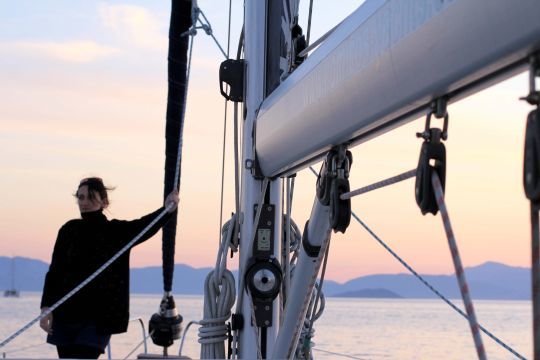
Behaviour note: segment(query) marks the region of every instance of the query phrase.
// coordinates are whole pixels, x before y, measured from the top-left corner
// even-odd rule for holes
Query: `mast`
[[[244,20],[245,26],[245,58],[246,62],[245,79],[245,92],[242,154],[241,185],[240,245],[240,283],[238,291],[239,296],[237,312],[241,312],[243,319],[243,328],[239,333],[239,358],[258,358],[260,354],[263,359],[271,355],[277,334],[279,314],[279,304],[275,296],[265,291],[268,284],[272,284],[279,290],[281,279],[281,272],[276,261],[279,257],[281,238],[281,179],[269,181],[263,201],[260,218],[264,220],[264,228],[254,225],[256,208],[258,204],[264,182],[255,176],[256,155],[254,149],[253,130],[259,107],[266,95],[270,93],[279,81],[279,71],[275,71],[276,62],[267,60],[268,53],[279,53],[279,42],[268,40],[268,25],[281,26],[281,1],[247,0],[245,6]],[[271,246],[267,247],[264,243],[270,236]],[[273,19],[267,19],[271,12]],[[256,291],[262,285],[261,291]],[[256,318],[253,323],[252,317]]]

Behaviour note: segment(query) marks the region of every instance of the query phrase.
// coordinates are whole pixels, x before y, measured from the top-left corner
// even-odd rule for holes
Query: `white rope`
[[[181,122],[179,130],[180,132],[178,142],[177,158],[176,161],[175,176],[173,185],[175,190],[179,190],[180,186],[181,174],[182,146],[183,146],[183,129],[186,110],[187,105],[188,87],[190,76],[192,57],[193,48],[194,40],[194,35],[192,34],[190,35],[189,54],[186,75],[186,81],[184,91],[184,103],[182,109]]]
[[[0,348],[2,348],[29,328],[34,324],[47,316],[95,278],[109,266],[125,252],[129,249],[151,228],[172,208],[168,205],[167,208],[160,212],[152,222],[147,226],[134,238],[109,260],[85,280],[50,307],[13,334],[0,343]]]
[[[312,359],[313,357],[310,351],[315,344],[310,340],[314,337],[315,331],[313,327],[314,322],[320,318],[325,308],[325,298],[324,294],[321,290],[320,284],[316,282],[315,285],[315,290],[312,294],[306,317],[301,330],[296,351],[296,358],[301,359]],[[313,314],[310,317],[309,314]]]
[[[227,251],[230,246],[236,222],[236,214],[223,226],[222,233],[222,239],[218,253],[215,268],[207,276],[205,280],[204,303],[204,318],[197,323],[201,325],[199,329],[199,342],[201,345],[201,350],[200,355],[201,359],[221,359],[225,358],[225,350],[224,341],[228,339],[227,332],[228,329],[225,323],[231,316],[231,311],[235,301],[236,295],[235,282],[233,274],[226,268],[227,256]]]
[[[345,193],[341,194],[340,199],[342,200],[346,200],[359,195],[387,186],[403,181],[416,176],[417,169],[413,169],[398,175],[375,183],[352,191]]]
[[[166,209],[156,216],[156,218],[116,254],[85,280],[62,298],[27,324],[0,343],[0,348],[2,348],[28,329],[35,323],[49,315],[57,308],[90,282],[102,272],[124,253],[129,249],[152,227],[172,208],[168,205]],[[181,159],[182,138],[180,135],[177,156],[174,186],[175,190],[179,188]],[[189,31],[183,35],[191,34],[190,49],[186,80],[185,97],[184,101],[187,101],[187,90],[191,66],[194,33]],[[210,33],[220,48],[223,53],[223,50],[215,38],[211,33],[211,26],[210,28]],[[184,118],[186,105],[184,103],[182,118]],[[199,10],[206,21],[208,22],[202,11]],[[207,29],[204,30],[208,33]]]
[[[284,273],[284,280],[285,300],[288,297],[290,288],[290,259],[291,237],[291,222],[292,204],[294,188],[294,178],[286,178],[286,195],[287,193],[285,228],[285,245],[284,249],[285,253],[284,266],[285,266]]]
[[[467,314],[467,316],[477,353],[479,360],[486,360],[487,357],[479,329],[478,323],[471,296],[462,263],[454,233],[452,229],[451,222],[444,198],[444,192],[440,180],[436,171],[432,171],[432,178],[431,178],[436,201],[442,218],[450,249],[459,287]]]
[[[224,190],[225,164],[226,154],[226,138],[227,130],[228,100],[224,98],[224,125],[223,130],[222,153],[221,180],[220,201],[220,209],[219,232],[220,236],[217,238],[221,240],[221,231],[223,224],[223,212]],[[230,46],[231,34],[231,24],[232,4],[232,0],[229,0],[228,25],[227,49],[226,58],[229,59]],[[228,83],[225,88],[228,89]]]
[[[357,216],[354,211],[351,212],[352,217],[383,247],[414,276],[421,282],[431,291],[454,310],[467,320],[468,318],[467,314],[463,311],[451,301],[444,296],[419,274],[403,259],[395,252],[381,239]],[[479,329],[498,344],[518,358],[522,360],[526,360],[526,358],[520,354],[489,331],[481,325],[479,323]],[[309,168],[314,175],[317,176],[317,172],[310,166]]]

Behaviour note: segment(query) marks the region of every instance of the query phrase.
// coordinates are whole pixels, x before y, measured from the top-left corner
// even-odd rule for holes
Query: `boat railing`
[[[147,340],[148,336],[146,332],[146,330],[143,319],[139,317],[140,318],[135,318],[129,319],[129,322],[137,322],[140,324],[142,333],[142,341],[135,349],[134,348],[130,354],[138,348],[141,344],[142,342],[144,349],[144,354],[148,354]],[[109,343],[106,350],[107,350],[107,356],[108,360],[112,360],[112,355],[111,344],[109,341]]]

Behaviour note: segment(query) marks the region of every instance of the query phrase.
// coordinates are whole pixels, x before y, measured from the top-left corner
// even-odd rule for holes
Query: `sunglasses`
[[[88,177],[90,178],[85,178],[81,180],[79,186],[85,184],[92,183],[98,183],[103,184],[103,180],[99,177]]]

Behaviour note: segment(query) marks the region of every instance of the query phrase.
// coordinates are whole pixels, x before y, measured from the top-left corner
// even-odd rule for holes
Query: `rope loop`
[[[226,358],[225,351],[224,341],[229,339],[228,333],[229,329],[225,322],[231,317],[231,311],[236,299],[236,293],[235,280],[232,272],[227,269],[227,250],[235,246],[231,242],[237,222],[237,215],[234,213],[230,220],[223,225],[221,233],[222,237],[216,260],[215,269],[210,272],[205,279],[204,292],[204,318],[197,323],[202,326],[199,329],[199,339],[198,341],[201,345],[201,351],[200,356],[202,359],[215,358]]]

